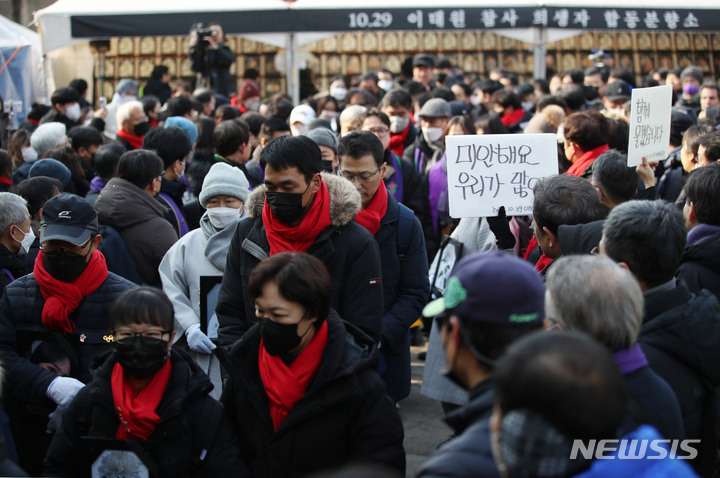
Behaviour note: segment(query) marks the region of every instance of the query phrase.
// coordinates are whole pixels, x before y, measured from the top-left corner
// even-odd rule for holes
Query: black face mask
[[[299,346],[303,338],[308,332],[313,325],[309,325],[302,336],[298,336],[298,326],[303,320],[296,324],[282,324],[274,322],[268,318],[263,318],[260,323],[260,331],[264,346],[266,350],[270,355],[277,356],[294,349]]]
[[[304,194],[310,186],[309,183],[307,189],[301,193],[266,192],[266,201],[274,215],[283,222],[290,224],[302,217],[306,210],[312,203],[312,198],[305,207],[302,204],[302,199]]]
[[[126,373],[133,377],[142,379],[150,377],[156,374],[163,366],[168,356],[168,341],[160,340],[154,343],[148,343],[140,336],[136,336],[126,343],[114,342],[114,349],[116,358],[123,368]]]
[[[148,122],[144,121],[144,122],[139,123],[134,126],[133,131],[136,136],[144,136],[150,129],[151,128]]]
[[[332,165],[333,161],[331,160],[322,160],[321,163],[321,170],[324,171],[328,172],[332,172]]]
[[[69,283],[81,275],[87,267],[87,255],[71,253],[62,248],[57,250],[43,253],[43,258],[45,269],[51,276],[60,281]]]

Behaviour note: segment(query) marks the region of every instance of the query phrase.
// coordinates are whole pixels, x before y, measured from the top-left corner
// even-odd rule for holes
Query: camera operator
[[[203,83],[197,87],[209,87],[218,94],[230,97],[235,91],[235,85],[229,69],[235,59],[233,52],[223,44],[225,34],[223,26],[218,23],[211,23],[204,29],[201,24],[193,26],[190,36],[189,45],[189,53],[191,60],[191,70],[202,75]]]

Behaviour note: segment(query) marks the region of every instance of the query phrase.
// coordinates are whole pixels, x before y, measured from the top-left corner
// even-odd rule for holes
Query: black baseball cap
[[[435,61],[433,56],[428,54],[420,53],[415,55],[412,65],[413,67],[420,66],[428,67],[433,68],[435,65]]]
[[[607,85],[605,95],[608,101],[627,100],[631,100],[631,87],[623,80],[617,80]]]
[[[41,243],[52,240],[65,241],[77,246],[84,245],[93,233],[98,233],[99,229],[97,215],[94,209],[85,199],[73,194],[64,193],[48,200],[42,209],[40,233],[40,239]]]

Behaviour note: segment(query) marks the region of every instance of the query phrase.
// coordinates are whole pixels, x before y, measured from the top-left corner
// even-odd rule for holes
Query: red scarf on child
[[[398,158],[402,158],[403,156],[405,144],[411,127],[413,125],[409,122],[405,129],[401,132],[396,134],[391,133],[390,138],[389,148]]]
[[[361,209],[355,218],[356,222],[368,230],[372,235],[376,234],[380,227],[380,222],[385,215],[387,210],[388,196],[387,190],[383,181],[381,181],[377,191],[366,208]]]
[[[60,281],[51,276],[45,269],[42,249],[36,258],[33,271],[35,279],[45,300],[42,313],[42,324],[48,330],[75,333],[75,323],[69,319],[69,314],[73,312],[84,298],[99,288],[108,276],[108,270],[104,256],[100,251],[95,250],[86,268],[82,274],[69,283]]]
[[[115,411],[120,422],[116,435],[116,439],[131,439],[148,440],[154,431],[156,426],[162,420],[155,412],[164,394],[171,375],[171,361],[168,359],[160,370],[156,373],[148,384],[138,393],[125,375],[123,367],[117,362],[114,367],[111,378],[111,385]]]
[[[266,200],[262,213],[262,218],[270,248],[270,256],[286,251],[290,252],[294,251],[305,252],[312,245],[319,234],[326,228],[331,225],[330,212],[330,202],[329,193],[325,182],[321,180],[321,187],[315,195],[312,206],[300,223],[294,227],[287,224],[275,217]]]
[[[269,399],[270,413],[275,432],[299,400],[303,397],[321,362],[323,353],[328,341],[328,329],[327,322],[324,322],[316,332],[314,337],[302,352],[287,366],[280,356],[274,356],[267,353],[261,340],[258,357],[260,375],[266,394]]]
[[[118,129],[116,133],[117,136],[128,142],[133,149],[142,149],[143,137],[128,133],[122,129]]]

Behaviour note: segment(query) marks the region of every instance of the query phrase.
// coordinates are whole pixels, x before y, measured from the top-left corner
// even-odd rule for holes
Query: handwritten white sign
[[[497,216],[498,209],[503,205],[508,216],[529,215],[532,211],[534,186],[541,178],[558,174],[557,143],[555,134],[505,134],[503,135],[466,135],[446,136],[449,211],[452,218]]]
[[[631,102],[630,134],[627,166],[632,167],[642,164],[642,157],[646,157],[649,162],[661,161],[667,158],[670,138],[671,111],[672,105],[672,85],[667,85],[647,88],[636,88],[632,90]]]

